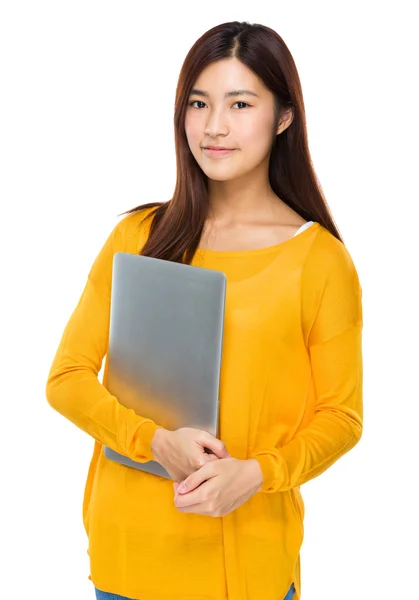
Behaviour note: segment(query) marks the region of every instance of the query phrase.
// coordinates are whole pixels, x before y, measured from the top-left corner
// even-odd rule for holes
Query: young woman
[[[176,93],[175,120],[177,179],[173,196],[168,202],[144,204],[128,212],[115,227],[94,261],[81,297],[65,329],[49,375],[46,393],[51,406],[95,439],[83,503],[83,519],[89,541],[90,574],[98,599],[187,600],[300,600],[300,564],[304,511],[300,485],[321,474],[359,441],[362,431],[362,294],[356,268],[334,224],[313,169],[308,147],[303,98],[297,70],[288,48],[276,32],[262,25],[232,22],[209,29],[191,48],[182,67]],[[220,390],[220,441],[205,432],[189,428],[171,431],[120,404],[106,389],[107,361],[102,385],[97,379],[108,344],[113,255],[119,250],[224,271],[228,279]],[[104,445],[139,462],[158,460],[173,477],[174,482],[108,460],[103,453]]]

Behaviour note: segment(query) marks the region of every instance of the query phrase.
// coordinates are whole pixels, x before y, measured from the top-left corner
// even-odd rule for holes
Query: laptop
[[[223,272],[129,253],[119,252],[114,255],[113,264],[108,361],[107,388],[124,406],[170,430],[186,427],[202,429],[217,437],[219,413],[219,389],[224,323],[226,288],[226,276]],[[166,470],[156,461],[139,463],[105,446],[104,453],[108,459],[153,474],[172,479]]]

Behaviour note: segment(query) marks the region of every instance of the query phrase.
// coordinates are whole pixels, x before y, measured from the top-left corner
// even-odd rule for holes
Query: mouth
[[[210,147],[203,147],[203,151],[209,156],[223,156],[231,154],[235,149],[233,148],[220,148],[212,147],[208,146]]]
[[[234,148],[225,147],[213,146],[205,146],[202,148],[212,150],[233,150]]]

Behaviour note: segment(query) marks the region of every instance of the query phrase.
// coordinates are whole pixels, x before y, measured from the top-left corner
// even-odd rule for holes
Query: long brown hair
[[[177,170],[176,184],[173,197],[168,202],[153,202],[139,206],[122,214],[128,214],[156,206],[146,218],[152,218],[149,237],[141,251],[141,255],[190,264],[199,245],[203,229],[209,210],[209,200],[207,178],[191,153],[184,128],[185,116],[190,92],[201,71],[215,61],[233,57],[239,60],[253,72],[274,95],[276,116],[275,125],[282,110],[293,109],[293,122],[280,134],[274,137],[269,166],[269,182],[274,193],[305,219],[317,221],[343,242],[334,222],[312,164],[308,144],[305,110],[300,80],[292,55],[278,33],[266,26],[235,21],[218,25],[203,34],[190,49],[181,68],[176,91],[174,119],[175,146]]]

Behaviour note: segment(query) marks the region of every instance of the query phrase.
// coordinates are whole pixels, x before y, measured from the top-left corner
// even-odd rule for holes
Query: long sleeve
[[[80,299],[66,326],[50,370],[46,386],[47,400],[52,407],[100,443],[138,462],[144,462],[153,458],[150,447],[155,431],[158,427],[152,420],[141,417],[132,410],[125,407],[99,382],[98,375],[108,346],[112,269],[113,254],[117,251],[123,251],[123,236],[120,222],[109,236],[93,264]]]
[[[253,457],[257,459],[261,467],[264,479],[261,491],[270,493],[284,491],[307,482],[322,473],[358,442],[362,434],[363,410],[362,386],[363,380],[362,345],[362,290],[355,267],[343,244],[339,243],[336,254],[313,268],[303,284],[309,286],[306,303],[316,306],[315,316],[312,322],[308,338],[308,349],[316,398],[314,416],[307,426],[301,429],[287,444],[257,452]],[[318,282],[324,280],[320,290]]]

